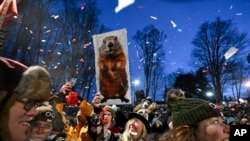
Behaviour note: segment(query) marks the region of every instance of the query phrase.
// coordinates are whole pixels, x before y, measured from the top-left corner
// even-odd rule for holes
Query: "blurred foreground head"
[[[18,138],[19,141],[27,139],[26,129],[29,125],[29,121],[36,115],[34,108],[37,104],[41,103],[49,99],[51,95],[51,78],[49,74],[43,67],[39,66],[32,66],[28,67],[14,60],[2,57],[0,57],[0,118],[0,140],[3,141],[14,140]],[[21,103],[24,106],[20,105],[17,105]]]
[[[33,100],[37,102],[42,102],[48,100],[51,95],[51,79],[50,75],[43,67],[39,66],[34,66],[28,67],[14,60],[8,59],[9,58],[0,57],[0,99],[1,107],[3,107],[3,104],[7,102],[13,95],[17,95],[17,101],[20,101],[25,102],[32,99]]]

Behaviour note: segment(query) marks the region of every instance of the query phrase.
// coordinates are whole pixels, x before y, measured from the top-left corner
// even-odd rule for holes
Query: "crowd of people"
[[[222,141],[228,141],[230,133],[230,125],[241,124],[250,124],[247,112],[241,119],[236,118],[236,114],[228,114],[228,111],[213,103],[202,99],[185,97],[185,92],[180,89],[172,89],[167,92],[166,96],[166,104],[160,105],[150,99],[144,98],[136,105],[102,105],[102,94],[96,93],[92,101],[89,102],[79,96],[72,88],[71,83],[67,82],[64,84],[59,92],[55,94],[51,93],[51,77],[48,71],[44,68],[40,66],[32,66],[28,67],[16,61],[4,57],[0,57],[0,101],[1,105],[0,110],[0,140],[3,141],[149,141]]]

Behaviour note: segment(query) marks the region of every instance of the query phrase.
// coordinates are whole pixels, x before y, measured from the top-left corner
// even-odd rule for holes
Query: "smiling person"
[[[57,135],[58,131],[55,130],[55,127],[59,124],[60,124],[64,125],[61,118],[60,117],[59,113],[56,110],[55,104],[54,100],[55,96],[51,96],[49,100],[44,102],[37,107],[38,114],[35,117],[30,123],[29,138],[30,141],[63,141],[65,140],[64,137],[60,136]]]
[[[128,120],[125,127],[123,134],[121,136],[119,141],[145,141],[149,140],[147,138],[151,128],[149,122],[141,115],[137,113],[130,113],[128,117]]]
[[[27,131],[28,131],[30,125],[30,121],[35,117],[37,113],[36,109],[39,103],[46,101],[50,97],[51,93],[51,78],[48,72],[42,67],[38,66],[34,66],[28,67],[18,62],[4,57],[0,57],[0,118],[0,141],[27,141],[28,139]]]
[[[167,101],[168,107],[172,113],[172,121],[173,129],[168,130],[160,137],[159,141],[229,141],[230,129],[229,125],[226,124],[224,120],[223,115],[218,107],[214,104],[208,101],[202,99],[192,98],[185,98],[181,90],[177,89],[173,89],[167,92]]]

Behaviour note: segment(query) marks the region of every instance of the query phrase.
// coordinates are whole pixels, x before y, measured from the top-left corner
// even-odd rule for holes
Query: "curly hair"
[[[190,127],[186,128],[182,128],[177,130],[173,129],[165,131],[165,133],[161,135],[158,141],[196,141],[196,127]]]

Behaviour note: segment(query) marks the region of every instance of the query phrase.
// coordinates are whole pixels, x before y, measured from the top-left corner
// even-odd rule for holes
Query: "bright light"
[[[250,88],[250,81],[247,81],[245,84],[246,87]]]
[[[139,85],[140,81],[136,79],[135,79],[133,83],[134,83],[135,86]]]
[[[208,92],[207,91],[206,96],[210,97],[214,95],[213,94],[212,92]]]

